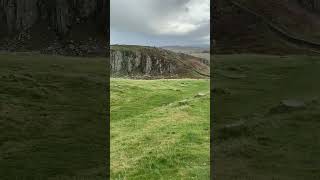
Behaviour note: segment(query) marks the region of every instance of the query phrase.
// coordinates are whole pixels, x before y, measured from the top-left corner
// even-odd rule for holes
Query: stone
[[[302,101],[296,100],[287,99],[289,100],[282,100],[280,104],[283,106],[290,108],[303,108],[307,105]]]
[[[196,98],[205,96],[207,94],[201,93],[197,93],[199,94],[195,95]]]
[[[307,106],[305,102],[299,100],[291,99],[285,99],[287,100],[282,100],[279,105],[270,109],[270,113],[282,113],[294,111],[306,109]]]

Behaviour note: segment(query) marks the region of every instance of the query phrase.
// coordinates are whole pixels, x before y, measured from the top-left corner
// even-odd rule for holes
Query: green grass
[[[70,179],[74,178],[89,179],[106,179],[106,141],[107,137],[106,120],[106,58],[77,58],[18,53],[19,54],[0,54],[0,61],[0,173],[1,179]]]
[[[223,55],[214,57],[214,64],[215,108],[214,117],[215,124],[214,128],[215,138],[215,167],[217,179],[257,179],[262,180],[279,179],[283,180],[320,179],[320,136],[319,132],[320,124],[320,86],[319,82],[320,72],[320,57],[304,56],[293,56],[241,55]],[[294,99],[306,103],[305,109],[276,113],[270,110],[276,108],[284,99]]]
[[[209,103],[209,80],[192,80],[188,79],[172,80],[143,80],[111,79],[111,179],[135,179],[139,180],[146,179],[209,179],[209,130]],[[196,97],[197,93],[203,93],[202,96]]]

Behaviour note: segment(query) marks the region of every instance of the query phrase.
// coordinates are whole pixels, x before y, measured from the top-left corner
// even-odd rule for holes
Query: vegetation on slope
[[[106,122],[106,91],[105,87],[106,79],[106,58],[77,58],[20,53],[22,54],[0,54],[0,61],[0,174],[2,180],[21,179],[101,179],[105,179],[107,170],[105,157],[107,137]]]
[[[209,80],[141,80],[111,79],[111,179],[147,179],[209,179],[209,168],[210,164],[209,159],[209,133],[210,129],[209,124]]]

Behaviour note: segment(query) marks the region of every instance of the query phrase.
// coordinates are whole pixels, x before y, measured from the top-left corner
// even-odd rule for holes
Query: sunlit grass
[[[141,80],[111,79],[111,173],[112,179],[208,179],[209,174],[209,80],[193,80],[189,79],[177,80]],[[203,96],[196,96],[201,92]]]

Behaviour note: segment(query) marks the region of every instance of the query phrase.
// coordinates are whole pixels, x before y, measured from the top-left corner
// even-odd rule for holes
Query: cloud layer
[[[145,44],[150,45],[150,42],[155,45],[176,45],[209,44],[210,24],[209,25],[210,17],[210,0],[111,0],[111,43],[126,44]]]

